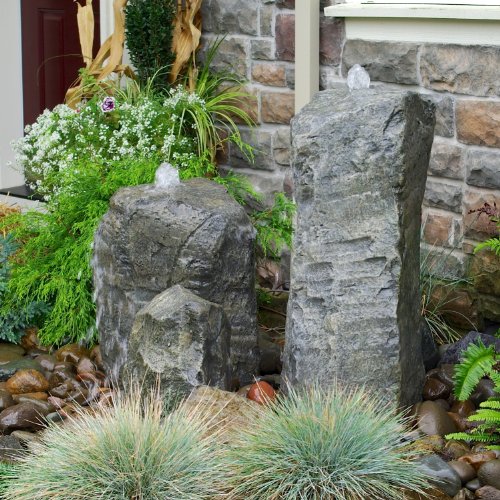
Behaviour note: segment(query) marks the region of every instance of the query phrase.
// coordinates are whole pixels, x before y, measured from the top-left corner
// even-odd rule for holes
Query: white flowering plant
[[[195,93],[189,92],[178,86],[161,99],[156,96],[141,96],[132,103],[127,101],[125,93],[117,93],[115,97],[96,96],[75,110],[63,104],[55,107],[52,111],[46,110],[34,124],[26,127],[26,135],[13,144],[18,165],[22,167],[30,187],[47,200],[61,187],[56,184],[61,172],[70,169],[83,160],[106,165],[128,157],[139,159],[155,159],[159,163],[166,161],[177,165],[181,172],[189,168],[189,164],[198,156],[196,127],[185,118],[191,107],[203,112],[206,103]]]

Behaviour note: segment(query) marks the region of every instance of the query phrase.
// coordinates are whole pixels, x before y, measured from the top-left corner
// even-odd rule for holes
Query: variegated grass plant
[[[221,473],[220,453],[215,448],[216,433],[209,432],[211,423],[181,409],[165,415],[165,405],[157,390],[143,399],[139,388],[127,396],[118,396],[113,406],[89,413],[83,413],[69,423],[61,426],[51,425],[41,436],[40,441],[33,442],[30,451],[11,472],[3,498],[7,500],[82,500],[163,500],[167,499],[190,500],[212,499],[218,495],[217,486]]]
[[[263,500],[317,500],[321,499],[350,500],[384,500],[402,498],[405,491],[421,492],[428,486],[426,478],[415,460],[418,452],[403,443],[406,419],[376,396],[360,389],[348,390],[335,385],[330,391],[323,391],[317,385],[303,391],[291,390],[287,397],[282,397],[262,411],[257,425],[243,429],[228,453],[230,499]]]

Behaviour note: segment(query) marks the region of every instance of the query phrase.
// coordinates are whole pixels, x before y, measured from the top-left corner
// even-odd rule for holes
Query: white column
[[[2,0],[2,27],[0,31],[0,59],[2,63],[2,76],[0,80],[0,188],[6,188],[24,184],[24,178],[21,172],[10,167],[8,163],[14,160],[14,155],[10,145],[11,140],[20,138],[23,134],[23,94],[21,36],[21,16],[19,0]]]
[[[310,101],[312,97],[319,89],[319,32],[320,0],[296,0],[295,5],[295,112],[297,112],[306,104]]]
[[[114,28],[113,0],[100,0],[100,41],[101,45],[113,32]]]

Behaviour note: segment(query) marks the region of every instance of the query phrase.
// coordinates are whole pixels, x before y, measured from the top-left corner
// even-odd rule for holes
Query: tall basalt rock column
[[[291,293],[289,302],[284,355],[284,376],[292,386],[308,385],[315,379],[324,387],[336,381],[349,384],[363,384],[383,394],[386,399],[401,405],[408,405],[420,399],[424,375],[419,328],[419,250],[421,209],[435,121],[433,104],[413,92],[367,89],[350,91],[345,87],[319,93],[292,121],[292,160],[297,208],[297,218],[292,257]]]
[[[149,185],[121,189],[112,198],[109,210],[102,220],[95,237],[93,263],[98,325],[101,349],[105,366],[112,377],[119,380],[124,365],[129,361],[129,340],[136,314],[159,294],[178,284],[202,299],[221,306],[230,328],[231,375],[242,383],[248,383],[256,373],[257,361],[257,330],[255,284],[255,258],[254,253],[255,231],[243,208],[228,195],[224,187],[205,179],[194,179],[166,189],[157,189]]]

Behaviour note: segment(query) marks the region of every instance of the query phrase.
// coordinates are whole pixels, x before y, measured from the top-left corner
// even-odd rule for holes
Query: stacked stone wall
[[[356,40],[345,40],[344,20],[324,17],[321,13],[320,30],[320,87],[326,89],[343,80],[352,64],[358,63],[366,67],[375,86],[409,88],[428,94],[437,104],[437,120],[423,208],[423,243],[432,254],[446,257],[448,272],[461,275],[482,273],[483,277],[475,279],[473,292],[457,298],[462,310],[479,308],[488,319],[500,320],[500,264],[491,253],[483,252],[470,259],[475,244],[494,234],[495,228],[484,215],[469,212],[482,206],[484,202],[500,204],[500,47]],[[247,104],[259,127],[253,132],[243,126],[243,136],[257,148],[255,161],[252,165],[237,151],[228,151],[223,160],[224,168],[231,168],[247,175],[263,193],[270,195],[279,190],[292,191],[289,167],[289,123],[294,113],[294,29],[295,23],[294,0],[205,0],[203,8],[205,43],[225,35],[215,66],[231,68],[246,79],[249,92],[256,97]],[[332,4],[333,0],[322,0],[320,9]]]

